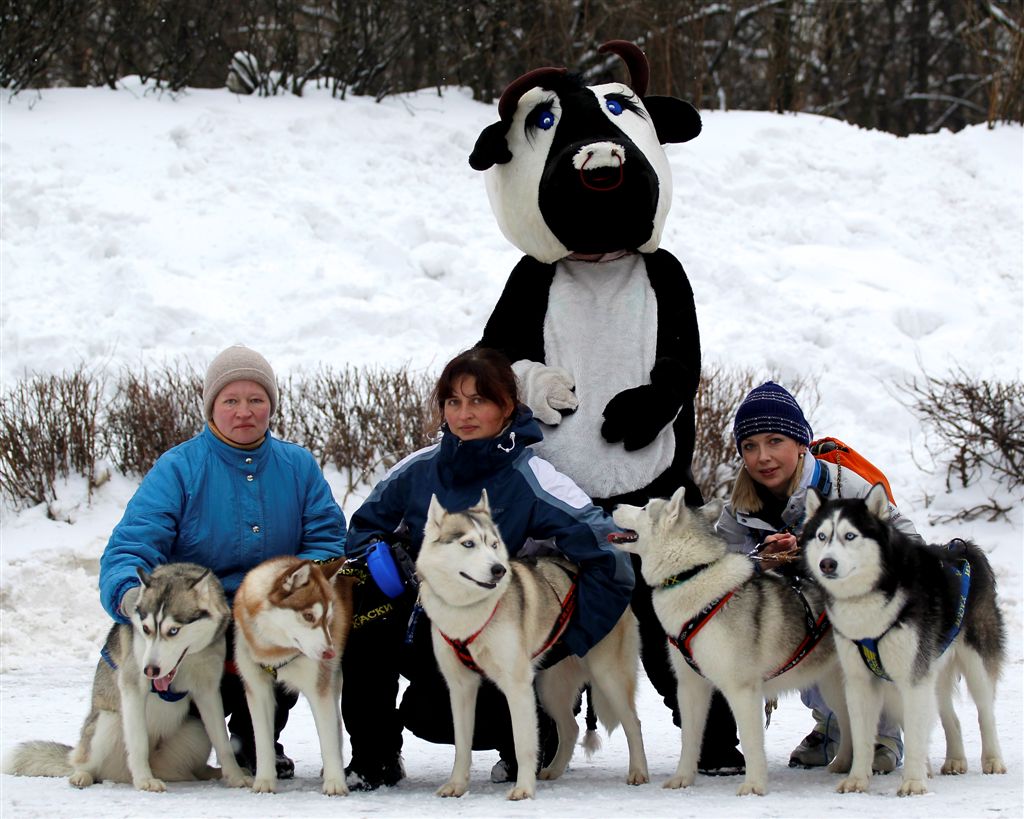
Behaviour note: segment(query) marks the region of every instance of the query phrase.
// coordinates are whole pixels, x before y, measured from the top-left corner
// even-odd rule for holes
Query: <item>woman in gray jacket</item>
[[[761,571],[780,569],[797,555],[797,539],[803,528],[806,492],[812,486],[827,498],[859,498],[867,495],[872,485],[851,469],[815,459],[808,449],[813,432],[797,402],[787,389],[768,381],[745,396],[737,411],[733,431],[743,465],[715,528],[732,550],[751,555]],[[813,709],[816,725],[793,751],[789,761],[790,767],[812,767],[829,764],[838,744],[838,727],[832,712],[815,687],[801,693],[804,703]],[[873,768],[875,772],[889,773],[902,761],[903,746],[899,726],[883,714],[879,724]],[[890,504],[890,519],[896,527],[913,537],[920,538],[912,522]]]

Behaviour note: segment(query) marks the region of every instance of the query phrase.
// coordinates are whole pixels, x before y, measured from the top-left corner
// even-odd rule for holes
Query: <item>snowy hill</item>
[[[482,179],[466,162],[476,136],[497,114],[460,91],[339,102],[324,94],[258,100],[198,89],[172,99],[128,81],[123,89],[64,89],[2,98],[1,376],[4,389],[27,372],[50,373],[82,363],[113,368],[186,357],[202,368],[223,346],[241,341],[262,351],[281,376],[327,364],[405,364],[434,373],[452,354],[474,343],[519,253],[502,237],[490,213]],[[984,378],[1021,379],[1023,346],[1024,130],[1015,126],[899,138],[814,116],[704,111],[704,132],[690,144],[668,147],[674,175],[674,202],[662,243],[684,263],[695,293],[705,361],[815,377],[821,397],[814,430],[843,437],[885,468],[901,507],[930,539],[971,536],[991,552],[1012,640],[997,711],[1010,774],[986,778],[976,771],[979,746],[972,705],[961,707],[972,773],[932,780],[932,796],[897,803],[910,816],[1020,815],[1022,808],[1022,518],[1019,504],[1008,521],[931,526],[930,518],[975,504],[995,487],[946,492],[943,472],[922,455],[923,430],[894,394],[892,384],[924,372],[942,376],[953,365]],[[692,792],[665,792],[657,786],[674,770],[679,738],[653,690],[645,684],[641,706],[654,784],[637,790],[621,785],[626,749],[619,733],[590,762],[579,756],[562,782],[541,785],[532,804],[506,805],[502,788],[485,782],[494,754],[478,753],[471,795],[442,803],[430,794],[448,773],[453,749],[407,741],[408,781],[392,792],[353,796],[339,804],[318,795],[316,746],[306,706],[297,706],[284,743],[297,760],[299,778],[274,799],[230,792],[215,785],[186,785],[158,797],[111,785],[74,793],[60,780],[0,779],[3,815],[132,815],[156,808],[182,815],[314,815],[352,811],[375,814],[819,816],[827,810],[855,816],[890,809],[898,780],[880,777],[871,796],[836,797],[829,774],[788,770],[788,752],[811,725],[796,699],[786,701],[768,731],[770,795],[737,801],[734,780],[699,780]],[[30,737],[76,742],[98,648],[109,624],[96,599],[97,560],[135,484],[116,476],[86,505],[83,488],[72,482],[60,497],[72,525],[48,520],[43,509],[4,510],[2,526],[0,680],[1,748]],[[934,732],[932,762],[942,759],[941,731]]]

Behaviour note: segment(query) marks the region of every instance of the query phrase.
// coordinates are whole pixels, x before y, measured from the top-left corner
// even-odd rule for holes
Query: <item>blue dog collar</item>
[[[388,544],[383,541],[378,541],[371,545],[366,554],[367,565],[373,579],[384,594],[391,598],[399,597],[405,591],[405,585]]]

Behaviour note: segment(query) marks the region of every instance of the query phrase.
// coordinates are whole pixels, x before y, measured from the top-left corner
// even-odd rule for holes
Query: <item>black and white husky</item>
[[[982,742],[982,772],[1005,773],[994,717],[994,691],[1004,657],[1005,631],[997,604],[994,574],[983,552],[974,544],[956,540],[945,546],[915,544],[888,522],[889,507],[883,485],[876,484],[865,498],[825,501],[813,490],[807,494],[807,521],[800,541],[807,571],[826,591],[828,612],[846,682],[846,695],[853,735],[853,764],[849,775],[839,784],[838,792],[865,792],[871,772],[874,731],[883,702],[894,713],[902,712],[906,752],[900,795],[923,794],[929,770],[927,755],[929,737],[937,704],[946,739],[946,754],[942,774],[966,773],[967,763],[959,721],[953,708],[952,695],[958,676],[962,674],[978,710]]]

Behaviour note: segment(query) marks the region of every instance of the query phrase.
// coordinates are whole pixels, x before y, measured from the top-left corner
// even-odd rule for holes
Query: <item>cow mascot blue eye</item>
[[[556,119],[554,114],[549,110],[544,110],[538,117],[537,126],[543,130],[548,130],[554,126]]]
[[[671,170],[662,144],[688,142],[701,132],[700,116],[693,106],[678,98],[646,95],[650,65],[641,49],[620,39],[600,46],[599,53],[619,55],[628,69],[631,82],[586,86],[580,74],[556,67],[536,68],[508,84],[498,103],[499,121],[483,129],[469,158],[472,168],[488,173],[487,192],[503,234],[525,254],[511,272],[477,345],[501,350],[512,362],[527,403],[543,437],[529,445],[609,512],[619,503],[640,505],[683,488],[688,506],[703,503],[690,466],[694,450],[694,400],[700,376],[701,347],[692,289],[680,262],[659,244],[671,201]],[[643,651],[645,669],[666,702],[675,702],[675,679],[663,648],[664,636],[651,607],[650,588],[641,581],[635,585],[633,610],[640,619],[642,640],[656,642]],[[529,125],[545,128],[546,117],[533,114],[542,98],[551,99],[558,114],[557,140],[531,140]]]

